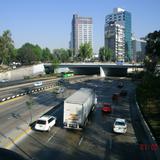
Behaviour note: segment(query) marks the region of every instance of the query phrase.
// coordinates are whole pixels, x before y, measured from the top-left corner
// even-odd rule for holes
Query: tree
[[[28,43],[25,43],[22,47],[18,49],[17,54],[17,58],[22,64],[29,65],[33,64],[36,59],[36,56],[35,56],[32,44]]]
[[[111,50],[111,49],[103,47],[102,46],[99,50],[99,53],[100,61],[104,61],[102,62],[107,61],[111,60],[113,54]]]
[[[36,61],[40,61],[42,56],[42,50],[40,46],[38,45],[33,45],[33,50],[36,57]]]
[[[41,61],[44,62],[52,61],[53,57],[49,49],[47,48],[43,49],[42,52]]]
[[[19,50],[18,48],[17,55],[17,59],[23,64],[29,65],[34,64],[40,61],[41,57],[42,50],[41,49],[38,45],[33,46],[35,45],[29,43],[25,43]]]
[[[11,60],[11,56],[14,52],[14,46],[13,41],[11,37],[11,32],[8,30],[7,30],[3,32],[2,36],[0,36],[0,63],[3,64],[9,64],[10,60]]]
[[[149,33],[147,36],[146,54],[146,56],[144,62],[146,68],[148,72],[149,72],[154,74],[156,70],[156,66],[157,64],[160,60],[160,31],[154,31],[153,33]]]
[[[66,50],[62,48],[60,49],[54,49],[53,51],[53,55],[55,55],[60,62],[68,62],[70,58],[70,54],[72,54],[68,51],[70,50]]]
[[[79,53],[78,57],[82,60],[84,61],[86,58],[91,58],[92,56],[93,49],[92,48],[90,43],[83,43],[85,44],[81,44],[79,49]]]
[[[58,69],[58,67],[60,63],[60,62],[56,56],[53,56],[52,67],[52,68],[54,71],[57,67]]]

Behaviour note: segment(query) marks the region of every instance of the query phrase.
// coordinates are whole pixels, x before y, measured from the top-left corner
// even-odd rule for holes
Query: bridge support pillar
[[[100,67],[100,77],[106,77],[105,73],[102,67]]]

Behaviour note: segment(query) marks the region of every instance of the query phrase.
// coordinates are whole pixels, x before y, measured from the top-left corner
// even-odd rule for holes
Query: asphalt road
[[[21,97],[15,100],[15,99],[8,102],[5,102],[1,104],[0,111],[0,120],[1,122],[0,127],[0,131],[1,135],[8,135],[17,127],[25,124],[28,125],[33,121],[33,117],[35,117],[35,115],[39,115],[45,111],[50,109],[55,105],[57,100],[55,96],[51,93],[42,92],[42,93],[32,95],[32,99],[28,96]],[[26,104],[27,100],[29,102],[33,101],[33,105],[29,108],[30,107]]]
[[[30,90],[40,88],[38,87],[34,87],[34,82],[36,81],[31,82],[25,81],[27,82],[23,81],[22,81],[23,83],[22,84],[18,84],[18,80],[16,85],[16,81],[15,80],[14,85],[10,86],[6,83],[4,84],[3,88],[0,88],[0,99],[11,96],[22,93],[26,92]],[[40,80],[42,79],[38,80],[37,78],[37,81],[42,81],[43,83],[43,85],[39,87],[44,87],[50,85],[51,85],[59,80],[61,78],[55,78],[53,79],[49,78],[49,80]],[[80,76],[69,77],[68,80],[70,80],[74,81],[74,80],[87,77],[87,76],[82,75]]]
[[[132,92],[135,86],[128,80],[122,79],[125,83],[124,88],[128,90],[128,94],[127,97],[122,98],[117,102],[112,103],[111,98],[112,94],[121,90],[117,86],[118,80],[90,80],[86,82],[80,83],[76,83],[71,85],[67,85],[67,95],[62,95],[62,97],[68,96],[70,94],[81,87],[94,87],[98,96],[98,104],[96,110],[90,115],[88,123],[86,127],[83,131],[79,131],[69,130],[63,129],[62,121],[63,117],[63,104],[48,113],[57,117],[57,125],[51,129],[51,132],[39,132],[34,130],[12,148],[12,150],[29,159],[44,160],[51,160],[49,159],[58,160],[70,160],[74,159],[79,160],[126,160],[146,160],[142,152],[139,147],[137,140],[140,134],[142,135],[143,133],[137,133],[141,132],[141,128],[138,127],[138,132],[136,130],[136,135],[133,128],[130,113],[130,103],[134,103],[131,100],[132,96]],[[128,129],[126,134],[117,134],[113,133],[112,129],[115,118],[126,118],[128,125]],[[104,102],[111,102],[113,110],[111,114],[103,114],[101,110],[101,104]],[[49,98],[46,101],[50,101],[54,100],[44,95],[43,99]],[[149,153],[150,157],[154,160],[153,153]],[[136,125],[133,127],[136,128]]]

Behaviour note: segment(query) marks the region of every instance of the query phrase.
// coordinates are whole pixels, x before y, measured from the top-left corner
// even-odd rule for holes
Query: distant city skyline
[[[131,1],[119,0],[103,0],[99,1],[97,0],[93,1],[85,0],[71,0],[67,1],[63,0],[48,0],[42,1],[34,0],[36,1],[26,0],[12,0],[14,1],[6,0],[0,0],[1,3],[0,8],[0,36],[3,32],[3,31],[8,29],[11,31],[15,46],[17,48],[21,47],[25,43],[27,42],[40,45],[43,48],[47,47],[51,50],[58,48],[69,48],[68,44],[70,40],[71,22],[73,14],[77,14],[83,17],[92,17],[93,21],[93,50],[97,53],[100,47],[104,46],[104,32],[105,16],[111,13],[114,8],[118,7],[123,8],[128,11],[132,14],[132,31],[137,37],[137,38],[146,36],[150,32],[152,32],[156,30],[160,30],[160,24],[158,18],[160,14],[159,10],[160,2],[159,0],[150,1],[152,0]]]

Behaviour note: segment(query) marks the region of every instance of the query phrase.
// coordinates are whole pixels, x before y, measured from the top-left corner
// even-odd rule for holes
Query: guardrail
[[[13,95],[6,97],[0,99],[0,103],[8,100],[16,98],[21,96],[25,96],[25,95],[33,93],[42,91],[47,89],[52,88],[59,85],[57,82],[52,84],[51,84],[47,86],[38,88],[32,89],[28,91],[22,92],[15,95]]]

